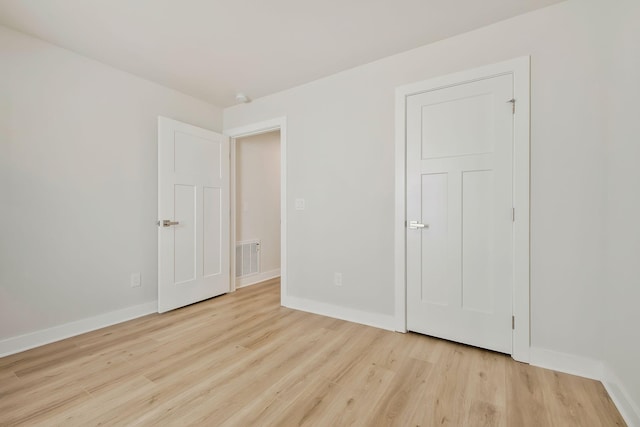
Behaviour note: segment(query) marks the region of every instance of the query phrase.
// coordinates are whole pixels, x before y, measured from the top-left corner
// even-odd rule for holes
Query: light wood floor
[[[621,426],[625,425],[600,382],[520,364],[506,356],[415,334],[396,333],[279,307],[279,284],[272,281],[162,315],[152,315],[0,359],[0,425],[107,425],[296,426],[300,425],[335,426],[562,426]]]

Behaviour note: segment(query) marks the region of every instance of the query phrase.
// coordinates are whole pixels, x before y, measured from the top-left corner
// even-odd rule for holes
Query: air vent
[[[251,241],[238,242],[236,245],[236,277],[243,277],[259,273],[260,271],[260,240],[253,240]]]

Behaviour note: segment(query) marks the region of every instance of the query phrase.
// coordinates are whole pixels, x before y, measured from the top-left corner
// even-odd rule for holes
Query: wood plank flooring
[[[507,356],[420,335],[396,333],[279,307],[279,282],[270,281],[162,315],[151,315],[0,359],[0,425],[57,426],[127,425],[170,426],[452,426],[560,426],[625,426],[624,422],[600,382],[517,363]]]

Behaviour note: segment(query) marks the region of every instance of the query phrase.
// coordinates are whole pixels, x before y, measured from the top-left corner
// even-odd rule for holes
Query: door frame
[[[513,314],[515,321],[512,340],[512,358],[522,362],[529,362],[530,358],[530,57],[526,56],[494,64],[430,79],[396,88],[395,123],[395,209],[394,240],[395,330],[401,332],[407,332],[406,315],[406,197],[406,102],[408,96],[506,74],[513,74],[515,108],[513,134],[514,141],[513,168],[513,200],[515,212],[514,230]]]
[[[229,129],[222,132],[230,138],[230,233],[230,292],[234,292],[236,288],[235,268],[236,258],[235,248],[236,238],[236,139],[280,130],[280,217],[281,223],[280,244],[281,248],[280,275],[281,305],[286,298],[287,292],[287,249],[286,238],[287,234],[286,207],[287,207],[286,180],[286,116]]]

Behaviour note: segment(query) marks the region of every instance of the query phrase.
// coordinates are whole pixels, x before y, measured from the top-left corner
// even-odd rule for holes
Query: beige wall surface
[[[261,241],[261,273],[280,269],[280,132],[276,131],[238,139],[236,141],[236,237],[237,242],[257,239]]]

